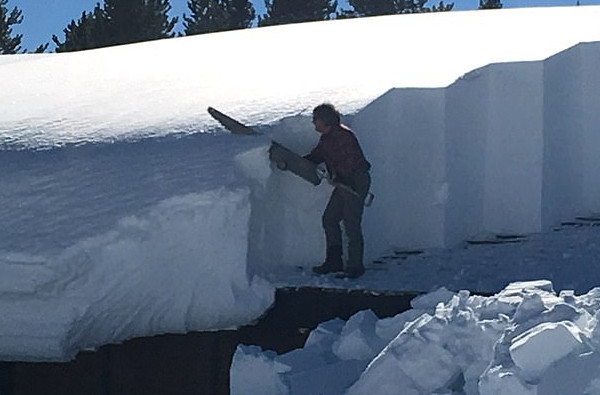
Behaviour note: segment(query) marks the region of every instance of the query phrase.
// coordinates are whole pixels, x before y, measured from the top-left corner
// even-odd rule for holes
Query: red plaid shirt
[[[317,145],[306,158],[315,163],[325,163],[329,171],[332,175],[344,177],[349,176],[358,171],[368,171],[371,167],[364,155],[356,137],[350,129],[344,125],[340,125],[331,129],[328,133],[322,134]]]

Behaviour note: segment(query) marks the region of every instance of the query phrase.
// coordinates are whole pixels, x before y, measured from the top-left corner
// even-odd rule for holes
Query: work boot
[[[342,248],[341,246],[332,246],[327,248],[327,250],[325,262],[319,266],[313,267],[313,272],[319,274],[325,274],[338,272],[343,271]]]

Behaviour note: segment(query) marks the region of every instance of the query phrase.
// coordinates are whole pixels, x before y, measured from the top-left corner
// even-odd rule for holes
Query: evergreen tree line
[[[191,15],[183,14],[184,33],[175,34],[174,30],[179,18],[167,16],[172,7],[168,0],[103,0],[103,4],[97,3],[92,11],[83,11],[79,20],[72,20],[63,31],[64,35],[63,42],[54,34],[52,40],[56,46],[56,52],[66,52],[174,37],[176,35],[191,35],[238,29],[250,28],[256,20],[257,26],[265,26],[313,21],[394,14],[451,11],[454,3],[446,4],[442,1],[430,7],[426,6],[427,0],[349,0],[350,9],[338,9],[338,0],[265,0],[266,14],[257,16],[253,4],[248,0],[188,0],[187,5]],[[21,47],[22,35],[13,35],[12,26],[21,23],[23,19],[22,11],[15,7],[10,12],[6,6],[9,0],[0,0],[0,54],[14,54],[22,52]],[[480,9],[501,8],[503,4],[498,0],[480,0]],[[49,44],[44,44],[37,47],[36,52],[44,52]]]
[[[8,0],[0,0],[0,54],[16,54],[21,52],[21,45],[22,35],[13,35],[12,26],[22,23],[23,18],[22,11],[15,7],[10,11],[6,7]],[[39,45],[35,52],[44,52],[47,48],[49,44]]]

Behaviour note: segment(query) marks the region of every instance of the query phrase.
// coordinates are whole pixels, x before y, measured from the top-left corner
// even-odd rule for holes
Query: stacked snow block
[[[377,252],[398,248],[450,247],[467,239],[488,234],[520,234],[537,232],[579,215],[600,212],[600,178],[596,177],[600,164],[600,135],[596,132],[600,119],[600,103],[595,97],[600,87],[600,72],[595,66],[600,60],[600,42],[576,45],[543,61],[492,64],[468,73],[446,88],[416,89],[392,89],[356,114],[352,123],[373,166],[373,190],[378,200],[369,211],[365,219],[368,254],[375,256]]]
[[[599,211],[600,181],[598,174],[600,167],[600,135],[598,125],[600,125],[600,103],[597,99],[597,94],[600,88],[600,71],[596,66],[600,60],[600,43],[581,44],[547,59],[544,63],[544,127],[543,166],[544,182],[542,191],[543,199],[543,226],[555,225],[559,221],[571,219],[579,214],[585,215]]]

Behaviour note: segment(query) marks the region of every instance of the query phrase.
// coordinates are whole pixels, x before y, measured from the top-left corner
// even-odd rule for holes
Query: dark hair
[[[332,104],[324,103],[314,108],[313,113],[313,118],[319,119],[329,126],[339,125],[341,121],[340,114]]]

